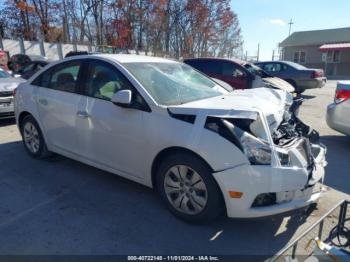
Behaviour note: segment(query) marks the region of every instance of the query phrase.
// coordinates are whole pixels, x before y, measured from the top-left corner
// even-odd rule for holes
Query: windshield
[[[11,77],[10,74],[7,73],[7,72],[0,70],[0,78],[7,78]]]
[[[165,105],[177,105],[221,95],[228,92],[226,90],[207,77],[198,72],[187,65],[180,63],[170,62],[168,63],[127,63],[123,64],[143,86],[156,101],[158,104]]]
[[[303,70],[304,69],[308,69],[306,67],[299,64],[292,62],[287,61],[283,62],[295,68],[296,69]]]
[[[263,78],[265,77],[269,77],[269,74],[264,71],[264,70],[257,66],[253,64],[248,63],[243,66],[251,73],[256,76],[259,76]]]

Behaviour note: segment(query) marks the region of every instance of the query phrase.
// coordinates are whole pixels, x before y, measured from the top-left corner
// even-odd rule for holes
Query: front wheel
[[[162,199],[173,214],[182,219],[188,222],[208,222],[215,219],[222,214],[224,205],[221,192],[213,176],[210,167],[204,161],[197,157],[185,153],[183,154],[175,154],[164,159],[158,169],[157,178],[157,186]]]
[[[34,158],[43,158],[47,157],[51,154],[50,153],[47,149],[45,141],[39,126],[35,119],[30,115],[27,115],[21,122],[21,126],[20,124],[23,142],[26,150],[29,154],[31,156]]]

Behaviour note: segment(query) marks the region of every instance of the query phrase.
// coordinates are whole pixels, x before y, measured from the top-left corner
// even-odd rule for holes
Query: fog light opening
[[[255,199],[252,205],[252,207],[261,207],[268,206],[276,204],[276,193],[262,193],[264,194],[259,194]]]

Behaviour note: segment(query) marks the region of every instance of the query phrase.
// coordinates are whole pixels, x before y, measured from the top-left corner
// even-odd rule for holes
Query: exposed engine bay
[[[302,98],[295,100],[289,110],[290,114],[289,119],[285,119],[279,126],[275,132],[272,135],[273,140],[276,145],[283,146],[290,143],[293,140],[299,137],[303,137],[309,139],[310,142],[314,144],[319,144],[319,133],[304,123],[297,117],[296,113],[303,101]]]

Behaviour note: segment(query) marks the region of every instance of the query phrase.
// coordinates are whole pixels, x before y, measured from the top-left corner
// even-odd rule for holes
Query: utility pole
[[[259,58],[260,48],[260,43],[258,44],[257,57],[257,62],[259,62]]]
[[[291,30],[292,26],[294,23],[292,19],[291,19],[289,23],[288,22],[289,26],[289,36],[291,34]]]
[[[272,55],[272,61],[274,61],[275,55],[275,50],[273,48]]]

